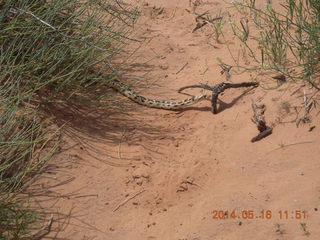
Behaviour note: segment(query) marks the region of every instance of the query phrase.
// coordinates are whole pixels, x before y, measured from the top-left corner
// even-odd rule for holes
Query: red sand
[[[83,109],[83,119],[75,116],[63,138],[62,152],[56,156],[53,162],[59,168],[43,176],[42,184],[51,186],[69,179],[66,183],[51,188],[50,197],[38,204],[60,213],[54,215],[53,235],[76,240],[135,239],[184,240],[279,239],[320,239],[320,160],[319,135],[320,125],[314,109],[311,124],[301,124],[298,129],[291,121],[296,117],[294,109],[284,107],[301,105],[303,88],[295,94],[290,96],[300,85],[286,85],[275,91],[266,91],[261,88],[255,89],[242,96],[235,103],[231,102],[243,93],[246,89],[229,89],[219,98],[228,105],[218,114],[210,113],[210,102],[202,102],[183,112],[175,112],[147,108],[134,105],[131,116],[101,109]],[[182,99],[187,96],[176,93],[176,89],[186,85],[202,83],[212,85],[226,80],[216,60],[218,56],[227,63],[232,63],[226,43],[219,43],[214,40],[212,28],[208,25],[192,33],[195,26],[195,13],[204,13],[207,9],[213,18],[228,6],[221,1],[198,1],[199,5],[183,0],[159,1],[147,0],[142,9],[143,14],[136,27],[139,31],[134,37],[140,40],[149,39],[136,54],[136,74],[149,72],[143,81],[149,83],[152,88],[140,90],[142,95],[159,99],[174,100]],[[252,115],[251,100],[266,104],[266,119],[268,124],[274,126],[273,134],[255,144],[249,141],[259,132],[251,120]],[[240,47],[227,27],[225,35],[232,52],[236,53]],[[236,211],[235,218],[213,219],[213,211]],[[231,82],[250,81],[250,74],[232,75]],[[294,219],[297,210],[307,212],[307,219]],[[268,219],[259,218],[263,210],[270,210],[272,214]],[[254,210],[254,219],[244,219],[249,210]],[[198,94],[201,89],[192,89],[189,93]],[[284,211],[288,211],[288,219],[284,219]],[[120,97],[124,101],[131,104],[130,100]],[[280,219],[279,211],[283,212],[283,219]],[[310,126],[315,126],[314,131],[309,131]]]

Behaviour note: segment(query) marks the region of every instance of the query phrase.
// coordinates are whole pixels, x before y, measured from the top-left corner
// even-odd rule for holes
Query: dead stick
[[[84,195],[76,196],[73,198],[77,198],[90,197],[98,197],[98,194],[90,194],[88,195]]]
[[[255,104],[252,100],[252,107],[254,114],[252,121],[256,124],[258,129],[260,133],[255,137],[251,139],[251,142],[255,142],[260,140],[263,138],[264,138],[272,133],[272,128],[268,127],[266,124],[264,116],[265,109],[265,105],[259,105]]]
[[[267,128],[267,129],[262,132],[261,132],[255,137],[251,139],[251,142],[255,142],[261,140],[263,138],[264,138],[272,133],[272,128],[268,127]]]
[[[188,64],[188,62],[184,64],[181,68],[176,74],[179,74]]]
[[[129,201],[134,198],[138,195],[144,192],[146,190],[144,189],[140,190],[139,192],[137,192],[131,196],[129,197],[121,203],[116,207],[113,209],[113,212],[117,211],[120,207],[124,205]]]

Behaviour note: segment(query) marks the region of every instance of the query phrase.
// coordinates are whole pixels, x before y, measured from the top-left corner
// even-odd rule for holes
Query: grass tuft
[[[57,146],[56,138],[58,131],[53,129],[47,116],[41,111],[43,104],[50,102],[63,102],[71,99],[75,101],[81,99],[92,101],[100,99],[103,94],[100,88],[115,76],[109,63],[123,48],[130,39],[128,36],[138,16],[138,11],[127,4],[114,0],[88,0],[84,1],[78,0],[0,0],[0,197],[0,239],[19,239],[30,235],[31,228],[40,221],[36,212],[29,207],[29,200],[18,198],[19,194],[53,154]],[[49,143],[54,140],[54,145]]]
[[[300,0],[296,1],[292,0],[285,0],[277,10],[272,6],[271,1],[266,3],[262,8],[257,8],[255,0],[240,2],[234,1],[233,6],[237,11],[250,17],[252,24],[249,26],[255,30],[250,32],[250,36],[242,29],[236,26],[235,22],[231,20],[232,29],[235,36],[241,41],[243,48],[249,52],[249,56],[254,62],[254,66],[244,66],[240,64],[237,57],[233,57],[237,66],[246,70],[252,70],[262,72],[277,72],[285,76],[286,82],[291,81],[298,81],[302,80],[307,82],[315,89],[320,90],[320,26],[320,4],[318,0]],[[252,40],[249,44],[248,39]]]

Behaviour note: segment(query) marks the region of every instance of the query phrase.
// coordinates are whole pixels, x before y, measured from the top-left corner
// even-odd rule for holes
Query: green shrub
[[[31,210],[25,206],[25,202],[14,200],[5,200],[1,199],[0,206],[0,240],[7,239],[20,239],[24,236],[28,236],[28,234],[32,225],[37,224],[37,213]]]
[[[286,0],[281,6],[278,11],[273,8],[271,3],[267,3],[263,9],[260,9],[255,6],[255,0],[251,0],[250,2],[246,1],[242,3],[236,1],[233,6],[241,12],[251,16],[255,27],[252,32],[256,33],[248,37],[255,43],[250,45],[246,39],[242,37],[246,34],[243,29],[236,27],[235,23],[232,24],[234,34],[238,37],[249,52],[250,57],[254,60],[255,65],[250,67],[246,66],[242,68],[259,71],[269,71],[278,72],[284,75],[288,81],[298,81],[303,80],[309,83],[318,90],[320,90],[319,74],[320,48],[320,2],[317,0],[297,0]]]
[[[126,45],[127,38],[138,15],[136,9],[114,0],[105,1],[99,0],[54,0],[0,0],[0,239],[18,239],[22,236],[26,236],[31,226],[36,222],[35,213],[29,209],[24,200],[20,201],[14,200],[21,189],[35,174],[51,156],[55,150],[56,144],[46,145],[57,132],[47,129],[46,117],[40,111],[41,102],[58,101],[63,101],[71,98],[76,100],[78,96],[87,100],[95,100],[91,97],[99,98],[103,93],[98,90],[114,77],[114,73],[110,70],[110,62],[122,49]]]

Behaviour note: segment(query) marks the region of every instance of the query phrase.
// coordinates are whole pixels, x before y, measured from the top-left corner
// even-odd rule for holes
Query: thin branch
[[[180,69],[180,70],[176,72],[176,75],[180,73],[188,64],[188,62],[186,62]]]
[[[137,192],[131,196],[129,197],[118,205],[113,209],[113,212],[117,211],[120,207],[124,205],[129,201],[145,191],[145,189],[143,189]]]

